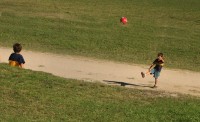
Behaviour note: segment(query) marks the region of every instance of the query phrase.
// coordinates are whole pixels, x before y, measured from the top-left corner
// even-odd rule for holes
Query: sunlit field
[[[196,71],[200,71],[200,47],[200,1],[198,0],[114,0],[55,0],[0,0],[0,46],[5,47],[11,47],[14,42],[19,42],[23,44],[24,49],[44,52],[48,52],[71,55],[77,55],[117,61],[140,64],[150,64],[158,52],[164,52],[166,59],[166,67],[186,69]],[[122,16],[126,16],[129,22],[125,25],[121,24],[119,20]]]

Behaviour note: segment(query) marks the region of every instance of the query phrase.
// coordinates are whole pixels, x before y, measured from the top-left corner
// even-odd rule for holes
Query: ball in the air
[[[126,17],[121,17],[120,22],[124,24],[126,24],[128,22]]]

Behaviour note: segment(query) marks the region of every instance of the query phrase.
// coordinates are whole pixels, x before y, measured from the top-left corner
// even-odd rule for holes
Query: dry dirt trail
[[[24,56],[26,63],[25,68],[37,71],[42,71],[54,74],[54,75],[59,76],[66,78],[70,78],[75,79],[89,81],[97,81],[113,85],[119,85],[127,87],[140,88],[138,89],[160,90],[170,92],[180,93],[193,95],[200,96],[200,73],[196,72],[187,71],[181,70],[175,70],[163,69],[158,83],[158,88],[154,89],[150,88],[154,84],[154,80],[152,76],[149,76],[145,78],[141,78],[140,71],[146,71],[148,66],[119,63],[108,61],[94,59],[81,57],[70,56],[56,55],[57,54],[44,53],[28,51],[23,50],[21,54]],[[13,52],[11,48],[10,49],[1,47],[0,50],[1,62],[8,62],[9,55]]]

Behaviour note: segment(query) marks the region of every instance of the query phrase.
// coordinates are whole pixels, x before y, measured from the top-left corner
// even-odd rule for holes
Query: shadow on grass
[[[106,84],[119,84],[121,86],[130,86],[141,87],[145,87],[152,88],[152,86],[148,85],[141,84],[141,85],[129,83],[124,82],[120,81],[112,81],[108,80],[103,80],[103,81],[108,83]]]

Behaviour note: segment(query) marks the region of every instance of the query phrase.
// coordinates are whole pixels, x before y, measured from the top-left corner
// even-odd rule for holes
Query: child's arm
[[[151,64],[148,70],[150,73],[151,69],[156,65],[154,63],[152,64]]]
[[[159,60],[162,61],[164,64],[164,57],[161,57],[160,55]]]
[[[161,66],[164,66],[164,58],[162,57],[160,60],[163,62],[159,65]]]
[[[164,63],[164,59],[162,57],[161,61]]]
[[[151,65],[145,74],[146,75],[150,75],[151,69],[156,65],[154,63],[152,64]]]

